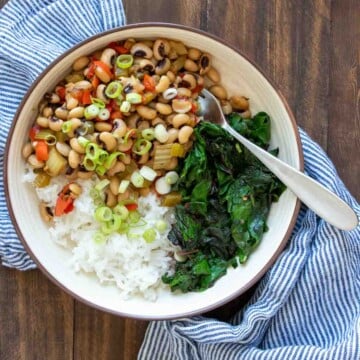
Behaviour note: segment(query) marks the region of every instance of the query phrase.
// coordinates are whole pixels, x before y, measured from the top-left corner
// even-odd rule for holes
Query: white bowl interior
[[[76,274],[68,265],[71,253],[51,240],[47,227],[40,217],[35,193],[29,184],[23,183],[24,163],[19,150],[24,143],[37,111],[37,106],[43,94],[52,88],[68,71],[72,62],[78,57],[105,46],[110,42],[130,38],[155,38],[162,36],[183,41],[186,45],[196,47],[208,52],[212,55],[214,65],[221,74],[222,82],[230,94],[243,94],[250,97],[252,112],[263,110],[270,114],[272,121],[272,144],[280,148],[280,158],[297,169],[301,166],[301,152],[292,121],[281,98],[264,76],[249,62],[237,52],[210,37],[180,28],[154,26],[148,27],[144,26],[118,30],[95,39],[82,45],[51,67],[29,95],[19,114],[8,149],[7,166],[7,181],[10,201],[14,219],[30,251],[51,277],[69,291],[81,299],[105,310],[131,317],[151,318],[173,318],[201,312],[215,307],[236,296],[240,290],[245,291],[262,272],[265,266],[274,260],[274,256],[282,245],[293,219],[297,204],[295,196],[288,190],[281,196],[280,201],[272,206],[268,221],[269,230],[254,253],[250,257],[246,264],[234,269],[229,269],[228,274],[219,280],[213,287],[202,293],[174,294],[164,291],[154,303],[139,297],[129,300],[120,300],[116,287],[101,285],[94,276],[82,273]]]

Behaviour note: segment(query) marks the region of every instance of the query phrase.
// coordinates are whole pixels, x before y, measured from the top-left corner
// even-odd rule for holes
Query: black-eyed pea
[[[77,138],[74,137],[70,139],[70,145],[71,149],[75,150],[77,153],[81,154],[85,154],[86,151],[84,147],[80,145]],[[65,145],[67,144],[62,144]],[[69,154],[68,155],[69,157]]]
[[[105,202],[106,206],[110,207],[111,208],[115,206],[118,202],[117,200],[117,196],[112,193],[108,187],[105,192]]]
[[[204,75],[210,70],[211,66],[211,56],[207,53],[203,53],[200,58],[199,61],[199,66],[200,68],[199,73],[200,75]]]
[[[198,49],[194,48],[190,48],[188,51],[188,54],[187,54],[190,59],[196,61],[200,59],[201,55],[201,51]]]
[[[81,179],[90,179],[94,174],[94,172],[92,171],[78,171],[77,173],[77,177]]]
[[[221,100],[220,102],[223,113],[226,115],[230,114],[232,111],[232,107],[229,101],[227,100]]]
[[[113,176],[110,180],[110,182],[109,187],[113,195],[118,195],[119,191],[120,180],[117,176]]]
[[[47,205],[45,202],[40,202],[39,206],[40,214],[41,218],[46,222],[51,222],[53,218],[53,215],[51,209]]]
[[[122,161],[125,165],[129,165],[130,164],[132,159],[130,154],[124,154],[121,159],[122,159]]]
[[[192,108],[192,102],[188,100],[184,99],[173,99],[172,102],[172,106],[173,110],[177,113],[185,113],[189,112]]]
[[[68,119],[77,118],[83,118],[84,116],[84,112],[85,108],[81,106],[77,106],[69,111],[68,115]]]
[[[72,64],[72,69],[75,71],[79,71],[83,69],[89,64],[90,60],[87,56],[82,56],[80,57],[74,61],[73,66]]]
[[[69,185],[69,189],[72,195],[76,198],[81,195],[82,191],[82,190],[81,186],[78,183],[74,182]]]
[[[151,120],[155,119],[157,115],[157,111],[153,109],[152,109],[148,106],[140,105],[136,107],[136,109],[137,113],[143,118],[147,120]]]
[[[167,115],[171,114],[173,110],[172,109],[171,105],[163,103],[158,102],[157,104],[156,102],[156,109],[159,113],[163,115]]]
[[[159,124],[164,124],[162,125],[166,126],[166,122],[161,118],[159,117],[157,117],[151,121],[152,128],[153,127],[154,127]],[[168,117],[171,116],[170,114]]]
[[[27,159],[33,152],[33,147],[31,143],[29,142],[25,144],[22,149],[22,155],[24,159]]]
[[[168,73],[171,66],[171,62],[169,58],[165,58],[161,60],[156,64],[155,71],[156,74],[159,75],[167,74]]]
[[[63,122],[63,120],[58,118],[54,116],[53,116],[49,118],[49,128],[54,131],[57,132],[61,131],[62,126]]]
[[[173,125],[172,124],[173,119],[176,115],[176,113],[173,113],[167,116],[166,117],[166,123]],[[165,124],[164,122],[163,124]]]
[[[150,154],[149,156],[149,152],[148,152],[144,154],[143,154],[137,162],[139,164],[146,164],[148,162]]]
[[[44,107],[42,111],[42,115],[47,118],[48,117],[52,116],[53,114],[53,109],[51,107],[47,106],[45,107]]]
[[[126,118],[127,126],[128,128],[132,129],[137,127],[137,122],[138,122],[140,118],[139,114],[132,114]]]
[[[230,99],[230,103],[232,107],[236,110],[248,110],[249,108],[249,99],[243,96],[232,96]]]
[[[227,92],[224,87],[223,87],[220,85],[214,85],[209,88],[209,89],[211,93],[219,99],[222,100],[226,100],[227,98]]]
[[[67,119],[68,115],[68,110],[64,107],[62,106],[55,109],[55,116],[60,119],[65,120]]]
[[[150,125],[149,121],[143,120],[141,122],[140,120],[138,124],[137,125],[137,130],[140,131],[147,129],[151,126]]]
[[[127,131],[127,126],[123,119],[115,119],[113,122],[113,128],[112,133],[113,131],[114,136],[120,137],[124,137]]]
[[[178,165],[178,158],[176,157],[172,157],[169,162],[165,164],[164,169],[167,170],[171,170],[175,169]]]
[[[49,118],[44,116],[38,116],[36,120],[36,124],[42,127],[43,128],[48,128],[49,126]]]
[[[170,80],[167,75],[162,75],[158,83],[155,87],[155,91],[158,93],[161,93],[168,89],[170,85]]]
[[[133,144],[133,140],[128,138],[126,142],[122,142],[118,144],[117,149],[118,151],[125,152],[129,151],[132,148]],[[125,159],[121,159],[123,160],[124,163],[125,161]]]
[[[186,114],[182,113],[180,114],[176,114],[172,120],[172,124],[175,129],[179,129],[180,127],[184,125],[188,125],[190,120],[190,117]]]
[[[28,163],[35,169],[39,169],[44,167],[45,166],[45,162],[41,161],[38,160],[35,154],[31,154],[27,159]]]
[[[197,72],[199,69],[199,67],[196,63],[196,62],[190,59],[186,59],[184,65],[185,70],[193,72]]]
[[[190,89],[185,87],[179,87],[177,90],[178,96],[181,97],[186,97],[190,98],[192,95],[192,93]]]
[[[78,100],[69,94],[67,94],[66,97],[66,108],[67,110],[71,110],[77,107],[79,102]]]
[[[174,128],[170,128],[168,131],[169,138],[168,139],[166,143],[166,144],[170,144],[175,142],[178,138],[178,136],[179,130]]]
[[[71,148],[69,145],[63,142],[60,142],[58,141],[55,146],[59,153],[65,157],[68,157],[70,152]]]
[[[153,54],[155,59],[158,60],[162,60],[170,51],[170,45],[168,41],[164,39],[158,39],[154,42],[153,47]]]
[[[125,164],[123,162],[119,161],[118,161],[107,171],[107,175],[111,177],[118,173],[125,171]]]
[[[100,99],[106,103],[108,103],[110,100],[105,96],[105,92],[106,86],[105,84],[99,84],[96,90],[96,96],[99,100]]]
[[[60,99],[59,95],[58,95],[55,93],[47,93],[44,95],[44,99],[48,102],[52,104],[57,104],[59,103],[61,99]]]
[[[112,129],[112,125],[109,123],[101,121],[95,123],[94,128],[99,132],[110,132]]]
[[[153,52],[151,48],[143,42],[137,42],[139,43],[135,43],[131,48],[130,53],[134,56],[139,57],[143,57],[147,59],[151,59],[153,55]]]
[[[79,81],[74,84],[74,88],[78,89],[79,90],[88,90],[92,88],[92,86],[91,82],[90,82],[86,80],[81,80]]]
[[[187,87],[190,89],[194,89],[197,85],[197,80],[193,74],[186,73],[183,77],[183,82],[185,82],[189,85]]]
[[[169,79],[172,84],[174,82],[176,77],[174,73],[172,71],[168,71],[166,74],[166,75]]]
[[[107,65],[107,66],[111,68],[112,66],[112,61],[117,54],[117,53],[114,49],[110,48],[106,48],[102,51],[101,55],[100,60],[101,61]]]
[[[99,140],[104,143],[106,150],[110,152],[114,150],[117,146],[117,140],[112,133],[105,131],[106,132],[101,132],[99,136]]]
[[[186,55],[188,53],[187,49],[184,44],[180,41],[176,41],[170,40],[169,42],[172,49],[174,49],[178,55]]]
[[[140,196],[145,197],[150,194],[151,189],[149,188],[151,187],[146,187],[138,189]]]
[[[179,130],[178,136],[178,140],[180,144],[184,144],[188,142],[190,138],[193,133],[194,129],[190,126],[186,125]]]
[[[131,191],[127,190],[123,193],[119,193],[117,197],[117,201],[120,202],[121,202],[128,199],[130,196],[130,192]]]
[[[98,66],[96,66],[95,70],[95,74],[103,83],[107,83],[110,82],[111,78],[110,74],[107,73],[102,67]]]
[[[220,80],[220,75],[217,70],[213,67],[210,67],[209,71],[206,74],[207,77],[214,83],[218,83]]]
[[[79,153],[72,149],[71,149],[69,153],[68,160],[69,166],[74,169],[76,169],[80,164],[81,158]]]
[[[250,119],[252,115],[251,116],[251,112],[248,108],[248,110],[244,110],[246,111],[240,113],[242,117],[246,119]]]

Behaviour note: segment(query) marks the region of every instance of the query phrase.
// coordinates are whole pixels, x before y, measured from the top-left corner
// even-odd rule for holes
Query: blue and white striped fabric
[[[265,275],[248,305],[232,318],[231,324],[199,316],[175,321],[151,322],[139,355],[140,360],[251,359],[321,359],[360,360],[360,228],[349,232],[338,231],[316,217],[314,213],[303,207],[288,245],[277,262]],[[2,179],[5,142],[13,116],[22,97],[30,85],[44,68],[59,55],[76,43],[101,31],[120,26],[126,22],[121,0],[12,0],[0,13],[0,175]],[[305,154],[305,169],[309,175],[318,180],[338,194],[360,214],[359,205],[347,191],[326,155],[305,133],[300,132]],[[34,264],[19,242],[9,219],[5,203],[3,182],[0,186],[0,256],[4,265],[24,270],[34,268]]]
[[[121,0],[11,0],[0,12],[0,153],[0,255],[3,265],[24,270],[34,268],[35,265],[22,246],[16,235],[8,215],[5,200],[3,181],[3,173],[4,151],[7,136],[13,117],[20,102],[29,87],[41,72],[56,58],[65,51],[81,41],[100,32],[124,25],[126,21],[123,6]]]
[[[347,232],[338,230],[318,218],[314,213],[303,206],[288,245],[276,263],[262,279],[249,303],[227,323],[200,316],[178,320],[152,322],[149,327],[138,358],[142,360],[153,360],[156,353],[156,360],[220,360],[237,359],[260,360],[360,360],[360,228]],[[301,136],[305,157],[305,172],[335,192],[355,209],[356,213],[360,216],[360,206],[346,189],[327,156],[302,130]]]

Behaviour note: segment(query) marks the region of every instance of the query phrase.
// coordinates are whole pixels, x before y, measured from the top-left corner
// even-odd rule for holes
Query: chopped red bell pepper
[[[122,54],[126,54],[130,52],[130,50],[121,45],[119,45],[119,44],[115,42],[112,42],[108,44],[108,47],[114,49],[117,53]]]
[[[64,101],[65,100],[66,90],[64,86],[57,86],[55,89],[55,93],[59,96],[62,101]]]
[[[35,154],[38,161],[47,161],[49,157],[49,148],[47,143],[43,140],[37,140],[35,147]]]
[[[36,125],[35,125],[31,128],[30,129],[28,135],[31,141],[34,141],[35,139],[35,137],[40,130],[40,126]]]
[[[83,105],[88,105],[92,103],[91,96],[91,91],[87,89],[83,91],[82,99],[81,101]]]
[[[56,203],[54,213],[55,216],[61,216],[70,212],[74,209],[74,197],[71,192],[70,190],[70,186],[71,182],[69,184],[65,185],[59,194]]]
[[[125,206],[128,210],[129,211],[133,211],[137,210],[138,206],[136,203],[128,203],[130,204],[125,204]]]
[[[103,61],[97,60],[98,61],[94,61],[95,66],[97,66],[101,68],[105,72],[109,75],[110,78],[114,77],[113,76],[112,72],[109,66],[105,63]]]
[[[153,78],[153,77],[148,74],[144,74],[143,80],[143,84],[146,90],[154,93],[156,84],[154,79]]]

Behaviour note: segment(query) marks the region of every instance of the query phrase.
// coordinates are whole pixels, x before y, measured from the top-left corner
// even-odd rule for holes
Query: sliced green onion
[[[84,117],[88,120],[96,118],[98,115],[100,110],[98,106],[94,104],[93,104],[86,107],[84,113]]]
[[[63,123],[61,127],[61,131],[66,134],[70,132],[72,129],[72,124],[71,120],[70,120],[63,122]]]
[[[136,210],[129,212],[129,214],[128,219],[131,224],[135,224],[139,222],[141,218],[141,217],[140,213]]]
[[[53,132],[50,130],[46,129],[42,129],[35,135],[35,139],[41,140],[45,140],[46,143],[51,146],[51,145],[55,145],[57,141],[57,139]]]
[[[97,152],[98,154],[99,148],[99,146],[97,144],[90,142],[88,143],[87,143],[85,151],[86,151],[86,154],[92,158],[98,157]]]
[[[121,180],[119,187],[119,193],[124,194],[127,189],[130,184],[130,181],[128,180]]]
[[[100,149],[99,148],[98,155],[98,163],[100,164],[104,164],[107,160],[109,156],[108,152],[106,150]]]
[[[161,233],[163,233],[167,230],[168,226],[167,222],[166,222],[163,220],[158,220],[155,225],[156,229]]]
[[[91,121],[85,121],[84,125],[87,127],[87,134],[91,134],[94,133],[95,129],[94,127],[94,123]]]
[[[100,192],[106,188],[110,183],[110,180],[106,179],[101,180],[99,183],[98,182],[95,186],[95,191],[96,189],[99,193]]]
[[[140,104],[142,101],[142,96],[140,94],[136,93],[130,93],[126,94],[126,101],[127,101],[131,104]]]
[[[152,228],[151,228],[144,231],[143,236],[144,240],[148,243],[152,243],[156,238],[156,231]]]
[[[134,59],[132,55],[128,54],[122,54],[118,56],[116,60],[116,64],[118,68],[125,69],[131,67],[131,66],[133,63]]]
[[[106,173],[107,169],[102,165],[98,165],[95,170],[98,175],[102,176]]]
[[[124,205],[118,204],[113,208],[113,212],[118,215],[119,215],[122,220],[123,220],[127,219],[129,215],[129,211]]]
[[[140,170],[140,174],[147,180],[152,181],[157,177],[157,173],[151,168],[145,165]]]
[[[109,234],[115,232],[120,228],[122,221],[119,215],[115,214],[112,214],[112,219],[103,223],[101,229],[105,234]]]
[[[172,185],[176,183],[178,181],[179,177],[180,176],[176,173],[178,172],[173,171],[169,171],[165,176],[165,180],[168,184]]]
[[[99,119],[105,121],[109,119],[110,117],[110,111],[106,108],[102,109],[101,109],[98,115]]]
[[[87,171],[91,171],[95,170],[96,166],[96,164],[93,159],[92,159],[87,156],[85,156],[83,160],[82,164],[85,168]]]
[[[89,194],[90,196],[93,200],[98,198],[101,197],[100,192],[94,188],[91,188]]]
[[[93,238],[94,242],[98,244],[102,244],[105,243],[106,239],[105,235],[101,232],[99,231],[95,233]]]
[[[149,140],[143,139],[138,139],[135,143],[132,149],[133,152],[138,155],[143,155],[147,153],[151,149],[152,145],[152,144]]]
[[[129,112],[131,107],[131,103],[127,101],[123,101],[121,104],[120,109],[120,111],[125,113]]]
[[[152,128],[149,128],[142,130],[141,134],[143,138],[150,141],[154,139],[155,137],[154,133],[154,129]]]
[[[114,164],[118,156],[124,155],[124,153],[120,152],[114,152],[109,155],[103,164],[106,169],[110,169]]]
[[[126,144],[128,140],[128,138],[134,135],[135,133],[136,135],[136,129],[131,129],[129,130],[128,130],[124,137],[124,143]]]
[[[87,134],[89,129],[89,127],[84,123],[82,123],[76,130],[76,135],[81,136],[83,136]]]
[[[87,146],[90,142],[89,140],[82,136],[79,136],[77,139],[78,142],[80,146],[84,147],[85,149]]]
[[[111,209],[109,207],[105,206],[101,206],[96,209],[95,212],[94,216],[96,221],[101,222],[105,222],[109,221],[113,219],[113,213]]]
[[[121,93],[123,89],[123,88],[122,84],[118,81],[111,81],[107,86],[105,90],[105,95],[110,98],[114,99],[118,97]]]
[[[130,180],[133,185],[138,188],[141,188],[144,184],[144,178],[140,173],[139,171],[134,171],[131,176]]]
[[[105,103],[102,99],[91,97],[92,104],[96,105],[99,109],[104,109],[105,107]]]
[[[120,225],[119,229],[116,231],[121,234],[122,234],[127,232],[129,228],[129,224],[126,222],[122,222]]]

